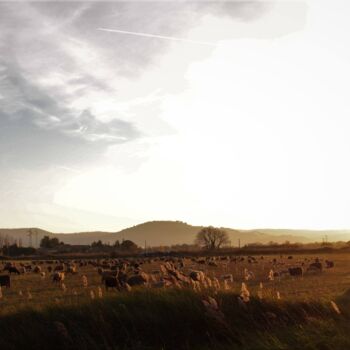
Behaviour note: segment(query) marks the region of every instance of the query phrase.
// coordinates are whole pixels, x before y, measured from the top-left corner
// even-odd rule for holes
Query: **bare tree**
[[[206,249],[211,250],[217,249],[220,248],[225,245],[228,245],[230,242],[228,234],[223,230],[212,226],[211,226],[203,228],[201,231],[200,230],[197,234],[195,241],[196,244]]]

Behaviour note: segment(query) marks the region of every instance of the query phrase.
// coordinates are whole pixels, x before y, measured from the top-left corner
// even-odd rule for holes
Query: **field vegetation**
[[[11,275],[11,288],[2,286],[0,296],[0,349],[320,349],[350,349],[350,260],[347,254],[327,255],[279,255],[247,257],[228,256],[184,258],[135,258],[123,259],[129,274],[141,273],[151,277],[148,282],[119,291],[114,288],[106,289],[101,277],[101,267],[122,262],[118,259],[90,260],[79,259],[68,261],[16,261],[11,264],[18,267],[31,266],[31,271]],[[190,283],[167,279],[167,266],[173,267],[183,276],[190,276],[192,272],[202,272],[207,279]],[[53,273],[48,271],[62,265],[66,268],[76,266],[72,273],[65,273],[64,281],[52,282]],[[286,273],[289,267],[304,266],[303,276],[292,276]],[[323,265],[322,271],[308,270],[308,266],[317,260]],[[334,262],[334,267],[326,269],[325,261]],[[2,261],[3,269],[9,261]],[[1,275],[7,275],[5,270]]]

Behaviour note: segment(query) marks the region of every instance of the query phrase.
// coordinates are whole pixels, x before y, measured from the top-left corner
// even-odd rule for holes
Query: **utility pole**
[[[238,246],[240,250],[241,246],[240,237],[238,240]]]
[[[5,244],[6,248],[8,248],[10,244],[9,240],[9,236],[7,234],[5,237]]]
[[[35,237],[35,248],[38,248],[38,233],[36,229],[34,233]]]
[[[29,242],[29,247],[32,247],[32,236],[33,234],[31,228],[28,232]]]

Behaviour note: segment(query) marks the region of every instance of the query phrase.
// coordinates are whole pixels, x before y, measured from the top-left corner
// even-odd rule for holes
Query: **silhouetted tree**
[[[91,247],[97,248],[101,248],[105,246],[104,245],[102,241],[100,240],[92,242]]]
[[[203,228],[201,231],[200,230],[197,234],[195,241],[196,244],[206,249],[211,250],[217,249],[220,248],[225,245],[228,245],[230,242],[228,234],[223,230],[212,226],[211,226]]]
[[[3,246],[3,251],[4,255],[13,256],[26,255],[30,255],[35,254],[36,250],[35,248],[29,247],[19,247],[15,242],[14,244],[4,247]]]
[[[49,248],[47,249],[54,248],[55,248],[61,244],[58,238],[50,238],[49,236],[45,236],[41,239],[40,243],[40,247],[45,248]]]
[[[124,240],[120,245],[120,249],[126,251],[134,251],[138,249],[138,247],[133,241],[129,240]]]

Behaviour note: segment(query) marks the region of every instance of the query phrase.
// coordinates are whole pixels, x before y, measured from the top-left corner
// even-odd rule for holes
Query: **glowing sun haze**
[[[350,155],[349,118],[350,44],[349,1],[313,1],[229,2],[112,2],[0,3],[0,227],[36,226],[59,232],[102,229],[115,231],[126,226],[152,220],[181,220],[193,224],[246,228],[350,228]],[[100,27],[122,32],[100,31]]]

